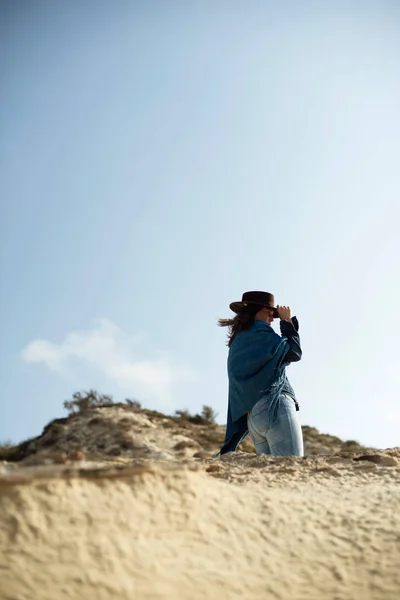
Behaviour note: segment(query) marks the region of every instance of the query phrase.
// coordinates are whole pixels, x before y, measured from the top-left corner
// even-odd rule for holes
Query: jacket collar
[[[260,320],[256,320],[253,326],[253,330],[260,330],[273,331],[272,327],[264,321]]]

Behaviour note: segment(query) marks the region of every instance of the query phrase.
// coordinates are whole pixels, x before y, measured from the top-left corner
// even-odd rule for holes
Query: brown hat
[[[274,312],[274,317],[278,317],[277,311],[275,305],[274,296],[268,292],[258,291],[252,291],[246,292],[242,295],[242,300],[240,301],[230,303],[230,308],[233,312],[238,313],[244,307],[251,305],[258,305],[261,307],[266,307],[272,309]]]

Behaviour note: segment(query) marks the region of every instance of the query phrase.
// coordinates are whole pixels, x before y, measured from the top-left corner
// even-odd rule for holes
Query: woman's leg
[[[248,416],[248,427],[250,435],[254,443],[257,454],[272,454],[267,440],[268,420],[268,410],[266,401],[262,398],[255,406]]]
[[[273,427],[269,428],[266,433],[266,437],[271,450],[271,454],[277,456],[303,456],[303,439],[301,426],[298,420],[293,400],[286,396],[282,396],[279,400],[279,404],[276,421]]]

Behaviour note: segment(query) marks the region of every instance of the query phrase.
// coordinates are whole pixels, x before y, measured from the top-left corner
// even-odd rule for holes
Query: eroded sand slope
[[[355,461],[351,456],[314,457],[306,459],[259,457],[241,453],[221,460],[198,460],[149,462],[139,459],[113,464],[102,462],[8,468],[4,467],[0,480],[0,544],[2,599],[24,600],[199,599],[231,598],[295,600],[397,600],[400,594],[400,449],[379,453],[370,460]]]

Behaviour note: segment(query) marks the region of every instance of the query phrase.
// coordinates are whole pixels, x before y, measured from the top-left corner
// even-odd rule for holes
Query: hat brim
[[[273,310],[273,314],[274,318],[278,318],[278,313],[276,307],[272,307],[267,305],[264,305],[258,302],[249,301],[243,302],[244,301],[240,301],[236,302],[232,302],[230,305],[230,309],[237,314],[240,312],[241,308],[242,308],[249,305],[257,305],[261,307],[269,308],[269,309]]]

